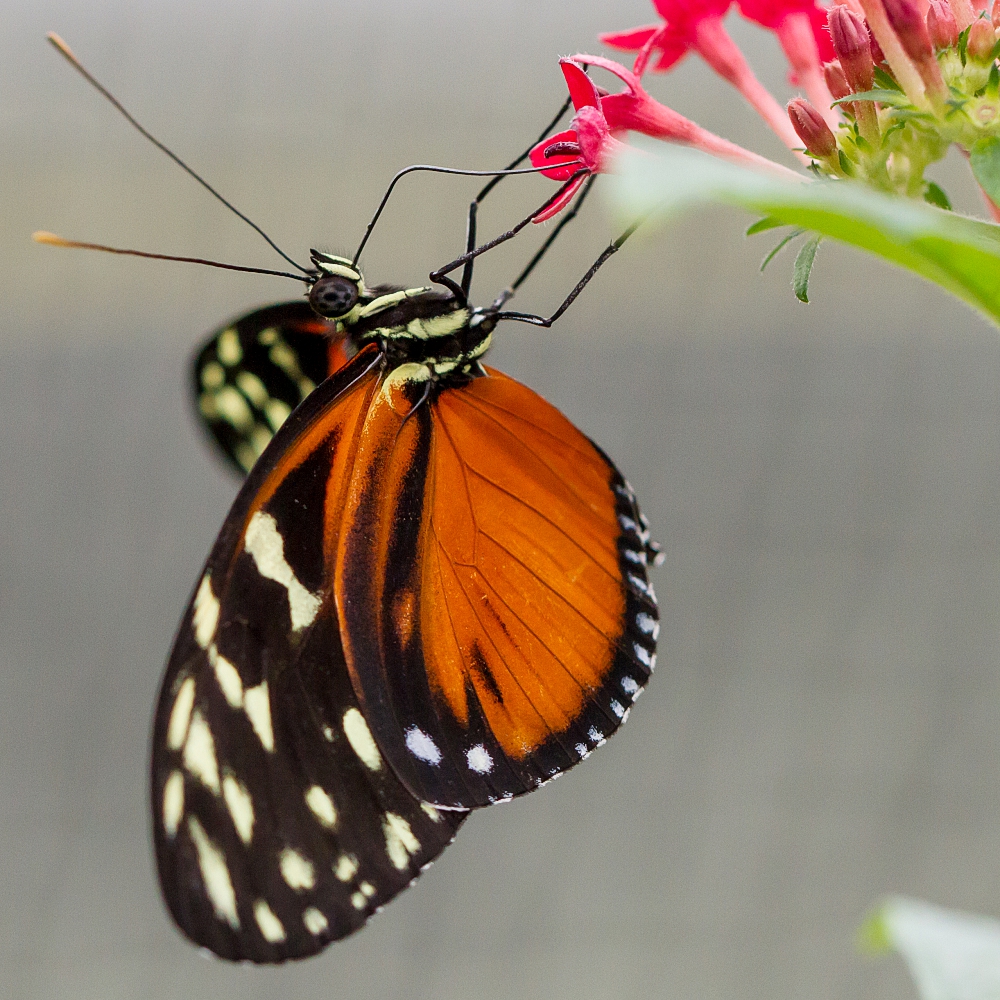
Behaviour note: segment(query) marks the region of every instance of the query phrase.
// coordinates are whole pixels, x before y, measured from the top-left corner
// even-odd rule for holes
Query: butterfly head
[[[361,274],[348,259],[311,250],[311,258],[318,274],[308,293],[309,303],[316,313],[326,318],[344,320],[358,304],[364,292],[364,281]]]

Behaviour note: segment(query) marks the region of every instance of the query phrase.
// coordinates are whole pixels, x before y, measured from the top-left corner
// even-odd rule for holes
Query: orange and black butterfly
[[[481,362],[500,315],[499,307],[471,308],[456,295],[427,289],[369,290],[349,260],[313,253],[318,276],[309,294],[315,320],[296,303],[252,314],[216,335],[198,367],[223,369],[198,383],[203,414],[246,410],[254,418],[226,424],[234,460],[251,455],[270,427],[262,387],[289,406],[296,390],[306,395],[255,461],[205,566],[179,630],[160,694],[154,729],[152,796],[161,883],[171,911],[186,935],[224,957],[265,962],[305,956],[355,929],[406,885],[448,844],[468,811],[527,792],[582,760],[621,725],[654,668],[659,616],[646,568],[655,551],[631,488],[604,453],[538,394]],[[246,366],[259,349],[269,372],[275,349],[312,323],[330,322],[333,338],[309,357],[336,370],[313,391],[305,393],[308,363],[277,364],[289,383],[261,374],[247,393]],[[204,402],[228,388],[243,394],[243,406]]]
[[[481,361],[501,319],[551,325],[632,230],[609,246],[551,318],[502,309],[552,241],[558,227],[508,291],[484,309],[468,303],[473,257],[523,228],[532,216],[492,243],[475,247],[475,208],[470,209],[467,253],[430,277],[445,289],[367,287],[354,260],[313,252],[311,268],[301,268],[309,299],[258,310],[217,332],[195,362],[199,414],[236,469],[249,472],[199,577],[175,639],[156,705],[152,740],[151,797],[156,858],[162,890],[176,923],[191,940],[228,959],[273,963],[309,955],[358,928],[407,885],[447,846],[470,811],[532,790],[584,759],[623,723],[654,669],[659,613],[646,568],[658,553],[631,488],[603,451],[539,395]],[[151,137],[53,35],[53,43],[145,136]],[[93,247],[41,234],[42,242]],[[446,275],[464,263],[461,285]]]

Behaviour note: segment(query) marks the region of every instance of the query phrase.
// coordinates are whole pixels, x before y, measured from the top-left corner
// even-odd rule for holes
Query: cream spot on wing
[[[245,399],[235,387],[229,385],[225,385],[216,391],[214,398],[215,409],[220,417],[239,431],[245,431],[254,424],[254,419],[252,411]]]
[[[251,795],[243,784],[231,775],[227,775],[223,778],[222,785],[223,797],[237,833],[244,844],[249,844],[252,838],[255,817]]]
[[[223,384],[225,380],[225,373],[223,367],[217,362],[213,361],[206,364],[201,372],[200,378],[202,387],[206,389],[212,390],[217,388]]]
[[[244,708],[253,728],[265,749],[269,752],[274,752],[274,740],[267,680],[254,687],[246,690],[243,699]]]
[[[254,916],[262,935],[268,943],[280,943],[286,939],[286,934],[282,923],[264,900],[257,900],[254,904]]]
[[[213,591],[208,573],[206,573],[200,583],[193,602],[194,610],[192,618],[195,639],[200,647],[207,650],[214,636],[218,624],[220,612],[220,604]]]
[[[169,776],[164,786],[162,809],[164,830],[167,836],[172,839],[176,834],[184,808],[184,778],[180,771],[174,770]]]
[[[292,848],[286,847],[281,852],[279,858],[279,867],[283,878],[290,888],[297,890],[312,889],[315,884],[315,870],[311,861]]]
[[[367,901],[365,896],[359,891],[355,891],[351,897],[351,902],[354,907],[359,910],[363,909],[365,906]]]
[[[269,393],[260,378],[252,373],[244,370],[236,374],[235,383],[251,403],[262,409],[269,399]]]
[[[227,659],[218,653],[216,646],[213,642],[208,648],[208,655],[209,661],[213,668],[219,686],[228,704],[235,710],[243,706],[243,685],[237,668]]]
[[[259,511],[253,515],[247,528],[244,540],[245,549],[253,558],[260,574],[284,586],[287,590],[291,621],[293,631],[297,631],[312,624],[320,607],[321,599],[307,590],[300,582],[285,559],[283,538],[278,531],[274,516]]]
[[[329,925],[327,917],[319,910],[314,907],[309,907],[303,913],[303,921],[304,925],[309,932],[315,936],[322,934],[327,930]]]
[[[366,881],[364,881],[359,884],[359,889],[365,897],[370,899],[375,895],[376,891],[373,885]]]
[[[183,681],[176,695],[169,719],[166,738],[167,746],[173,750],[178,750],[184,743],[186,738],[195,696],[195,683],[194,678],[189,676]]]
[[[420,807],[433,822],[440,822],[442,818],[440,811],[431,804],[427,802],[421,802]]]
[[[367,724],[360,711],[353,706],[345,712],[343,719],[343,728],[352,748],[360,760],[371,770],[376,771],[380,769],[382,762],[381,756]]]
[[[357,858],[352,855],[341,854],[334,869],[335,877],[340,881],[345,883],[350,881],[358,871],[359,865]]]
[[[237,332],[234,328],[226,328],[219,336],[216,343],[216,352],[219,359],[225,366],[232,366],[238,364],[243,357],[243,353]]]
[[[190,816],[187,825],[190,837],[195,846],[203,882],[217,919],[226,921],[233,929],[239,929],[240,923],[237,911],[235,895],[228,868],[223,853],[209,838],[196,817]]]
[[[291,408],[283,401],[272,397],[267,403],[264,409],[265,414],[270,425],[273,431],[277,431],[287,419],[291,412]]]
[[[183,751],[183,763],[188,772],[197,777],[217,795],[220,791],[219,773],[212,734],[207,722],[197,709],[192,717]]]
[[[331,829],[337,824],[337,812],[333,801],[329,794],[321,787],[317,785],[312,785],[305,794],[305,800],[309,808],[324,827]]]
[[[387,811],[382,825],[386,843],[386,850],[391,862],[398,870],[402,871],[406,869],[409,863],[410,856],[415,856],[420,849],[420,843],[414,835],[408,822],[405,818]]]

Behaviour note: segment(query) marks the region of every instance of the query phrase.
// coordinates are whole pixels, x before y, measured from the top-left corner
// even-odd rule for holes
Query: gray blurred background
[[[299,293],[289,281],[36,247],[28,235],[40,227],[79,239],[277,267],[269,248],[132,131],[43,41],[55,29],[136,115],[300,259],[310,246],[351,252],[391,173],[411,161],[497,168],[532,140],[564,96],[557,56],[598,47],[596,33],[652,21],[646,0],[387,2],[2,2],[0,42],[2,309],[0,367],[0,994],[21,998],[435,997],[906,998],[914,993],[899,959],[867,960],[854,947],[856,925],[885,892],[904,892],[970,910],[999,914],[1000,614],[997,525],[1000,508],[1000,341],[995,330],[939,291],[854,252],[823,244],[807,308],[791,297],[791,254],[757,274],[773,233],[746,242],[738,213],[705,213],[629,243],[550,333],[510,324],[497,337],[491,361],[546,395],[607,449],[634,484],[667,555],[656,581],[664,623],[660,669],[625,730],[588,763],[541,793],[474,817],[434,868],[360,934],[306,963],[269,971],[207,961],[175,933],[159,900],[150,856],[145,784],[148,726],[158,679],[183,605],[236,486],[205,448],[187,408],[186,364],[195,344],[230,315]],[[368,279],[416,283],[459,250],[473,181],[422,176],[402,185],[364,259]],[[655,94],[708,127],[771,156],[783,153],[739,99],[694,61],[650,84]],[[618,226],[597,201],[518,298],[519,307],[554,308]],[[482,213],[483,234],[497,233],[552,191],[547,181],[509,181]],[[770,37],[735,19],[731,28],[767,84],[785,100],[784,66]],[[541,236],[536,230],[481,263],[476,289],[483,302],[507,282]],[[959,162],[935,173],[962,208],[979,210]]]

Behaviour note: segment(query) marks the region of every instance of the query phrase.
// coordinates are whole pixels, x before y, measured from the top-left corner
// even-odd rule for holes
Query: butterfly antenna
[[[168,156],[219,201],[238,217],[254,229],[277,253],[294,267],[306,274],[312,273],[307,269],[301,266],[281,249],[260,227],[239,210],[165,145],[157,139],[137,121],[117,99],[83,66],[69,47],[57,34],[49,32],[46,38],[80,74],[122,114],[125,118],[140,134]],[[234,268],[245,270],[255,270],[246,268]],[[186,258],[166,258],[170,259],[188,259]],[[109,251],[113,252],[130,252],[128,251]],[[212,263],[204,260],[200,263]]]
[[[410,173],[420,171],[441,173],[455,175],[499,178],[505,176],[538,173],[553,169],[551,165],[529,168],[482,171],[417,164],[400,170],[392,179],[377,209],[368,226],[352,261],[352,266],[356,267],[361,254],[374,228],[382,213],[397,182]],[[559,164],[560,167],[574,164],[573,160]],[[582,159],[579,165],[583,166]]]
[[[200,258],[170,255],[118,248],[94,243],[68,240],[49,232],[38,231],[32,234],[33,241],[42,244],[67,248],[85,249],[152,259],[194,263],[229,270],[286,277],[311,284],[313,277],[309,276],[275,270],[229,264]]]

